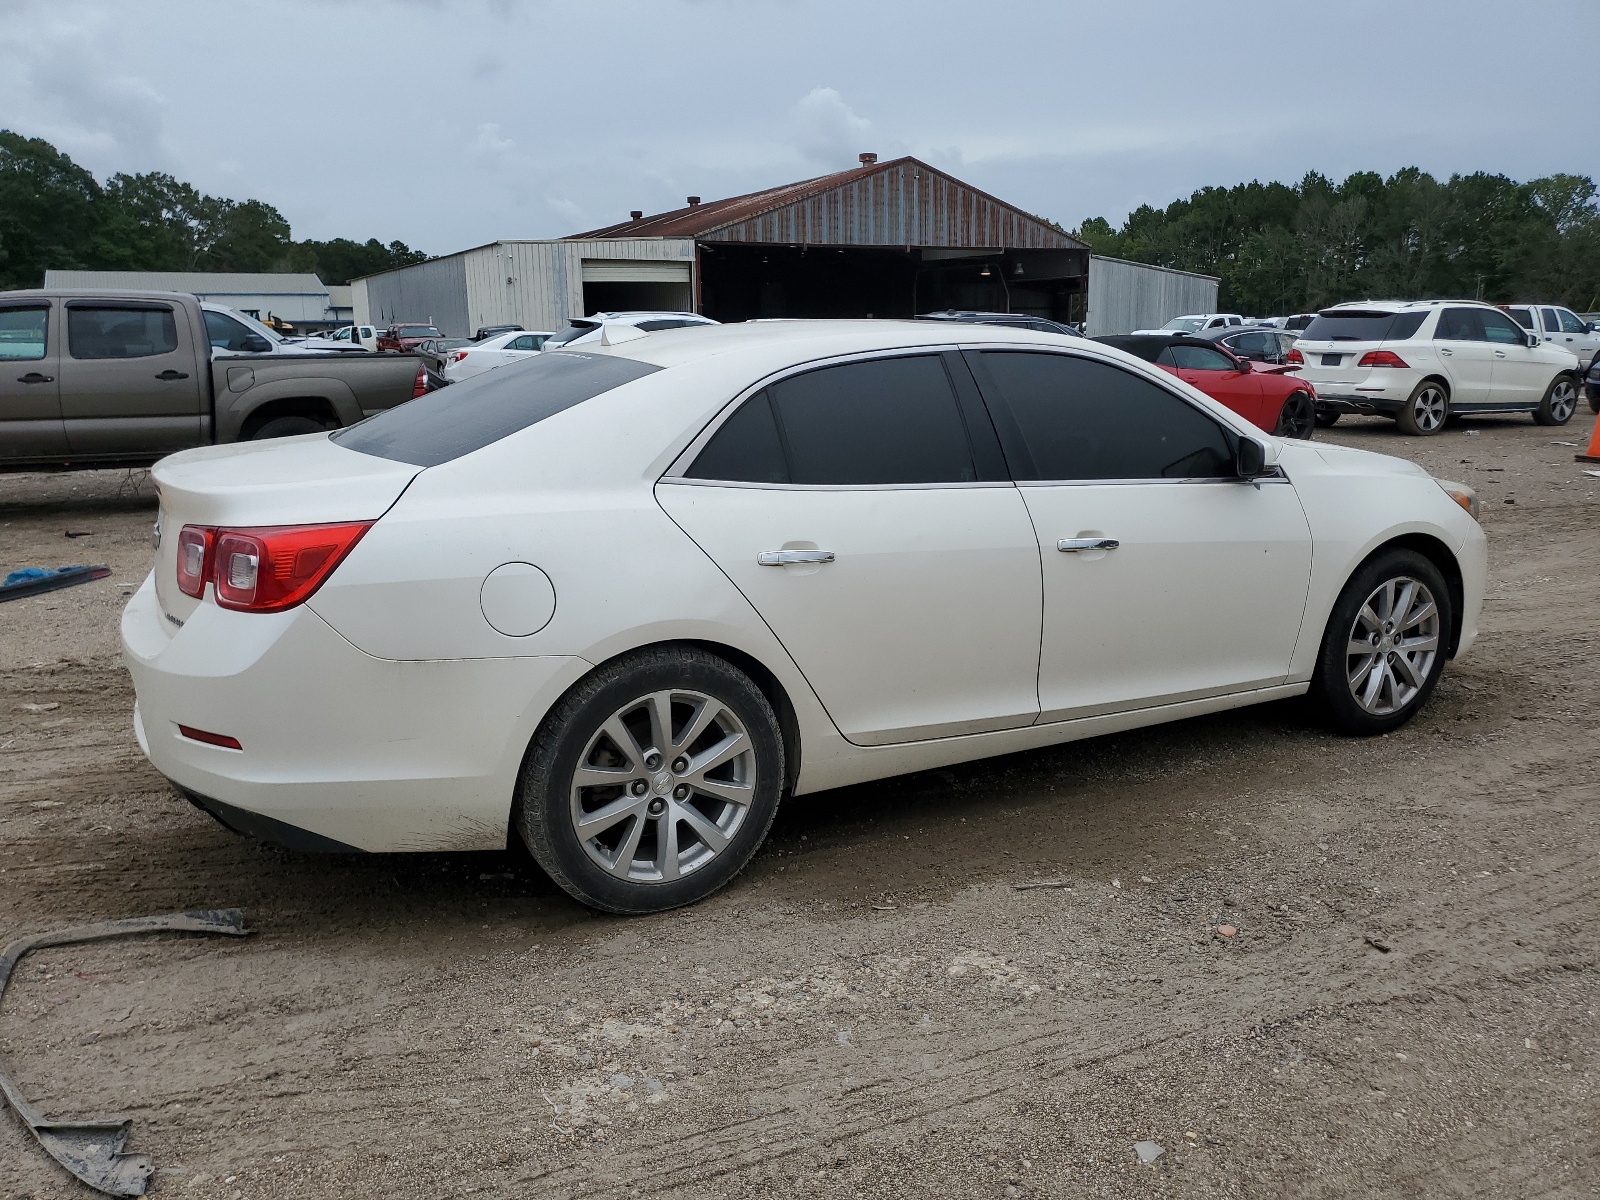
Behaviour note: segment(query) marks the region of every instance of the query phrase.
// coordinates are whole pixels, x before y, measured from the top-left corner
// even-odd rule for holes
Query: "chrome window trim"
[[[739,392],[714,414],[656,482],[664,483],[771,490],[816,491],[886,491],[942,488],[1006,487],[1125,484],[1288,482],[1280,470],[1252,481],[1231,477],[1103,479],[1048,481],[955,481],[936,483],[894,484],[827,485],[693,479],[684,474],[721,426],[743,403],[768,386],[796,375],[829,366],[886,358],[973,351],[1023,351],[1089,359],[1123,369],[1130,365],[1122,360],[1075,345],[1059,346],[1013,341],[973,342],[962,341],[912,345],[826,356],[779,369]],[[1200,405],[1170,385],[1171,376],[1154,365],[1138,360],[1149,373],[1139,376],[1210,419],[1219,421],[1237,436],[1260,440],[1264,435],[1252,425],[1246,430]],[[1224,408],[1227,417],[1249,424]]]

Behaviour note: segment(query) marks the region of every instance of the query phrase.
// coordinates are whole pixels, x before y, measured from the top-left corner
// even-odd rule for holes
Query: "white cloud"
[[[806,159],[833,170],[841,170],[854,165],[858,153],[872,149],[873,127],[871,122],[855,113],[833,87],[816,87],[792,107],[791,114],[795,131],[795,144]]]

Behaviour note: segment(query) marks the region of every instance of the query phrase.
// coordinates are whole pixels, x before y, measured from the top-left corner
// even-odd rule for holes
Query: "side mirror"
[[[1267,467],[1265,449],[1260,442],[1248,437],[1241,437],[1236,452],[1236,473],[1240,479],[1252,480],[1266,473]]]
[[[251,334],[244,339],[243,347],[246,352],[253,353],[266,353],[271,351],[271,343],[259,335]]]
[[[1540,335],[1536,333],[1529,333],[1525,335],[1526,345],[1530,348],[1537,348],[1541,343]]]

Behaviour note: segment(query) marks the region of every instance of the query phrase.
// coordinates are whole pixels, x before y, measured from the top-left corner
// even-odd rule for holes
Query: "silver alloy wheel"
[[[1350,691],[1358,706],[1375,717],[1393,714],[1408,705],[1419,693],[1430,674],[1440,647],[1441,620],[1438,606],[1427,584],[1411,577],[1398,576],[1384,581],[1371,593],[1358,612],[1348,637],[1346,669]]]
[[[757,766],[754,744],[742,722],[725,703],[698,691],[668,690],[642,696],[617,709],[594,734],[579,759],[570,785],[570,815],[579,842],[593,862],[615,877],[637,883],[670,883],[704,866],[726,848],[743,823],[754,797]]]
[[[1448,407],[1448,402],[1442,387],[1435,384],[1427,384],[1412,400],[1412,414],[1418,428],[1425,433],[1431,433],[1441,428],[1444,423]]]
[[[1552,387],[1549,406],[1551,416],[1556,424],[1563,424],[1570,418],[1577,406],[1577,386],[1569,379],[1563,378],[1556,381]]]

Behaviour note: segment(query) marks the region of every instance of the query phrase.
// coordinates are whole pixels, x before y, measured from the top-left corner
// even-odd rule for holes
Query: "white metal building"
[[[395,321],[428,321],[447,336],[466,337],[484,326],[515,323],[530,329],[556,331],[565,327],[569,315],[619,309],[693,310],[695,242],[692,238],[499,241],[420,264],[352,281],[352,300],[356,322],[383,326]]]
[[[272,316],[302,329],[316,329],[349,322],[348,299],[342,317],[327,285],[312,273],[254,273],[46,270],[43,285],[45,289],[104,288],[168,291],[193,294],[201,299],[223,304],[263,321]]]
[[[1095,255],[1090,258],[1085,329],[1089,337],[1126,334],[1134,330],[1158,328],[1177,315],[1215,312],[1218,301],[1219,278]]]

